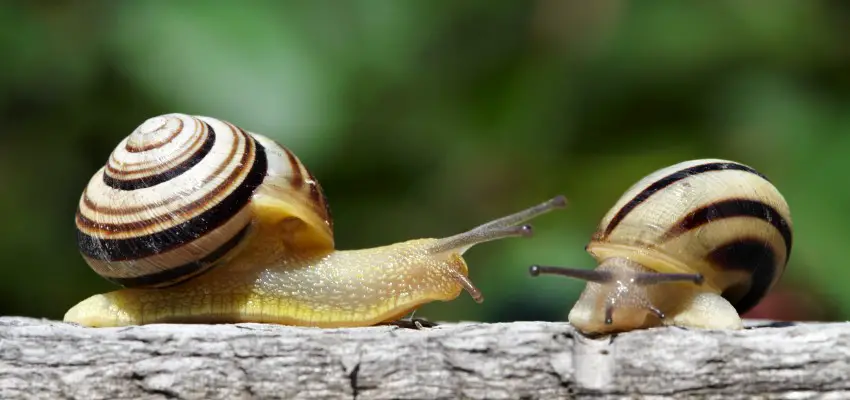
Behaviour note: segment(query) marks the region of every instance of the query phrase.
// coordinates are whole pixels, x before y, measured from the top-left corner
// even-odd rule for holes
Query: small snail
[[[784,198],[765,176],[748,166],[721,159],[702,159],[683,162],[653,172],[629,188],[601,221],[586,249],[600,264],[595,270],[532,265],[529,271],[532,276],[543,274],[563,275],[588,281],[586,287],[567,318],[578,330],[589,334],[604,334],[662,325],[710,329],[742,329],[741,314],[755,306],[784,273],[792,244],[792,223],[789,208]]]
[[[484,298],[468,277],[468,268],[462,256],[472,245],[503,238],[531,235],[531,226],[518,224],[566,204],[563,195],[457,235],[439,239],[418,239],[370,249],[335,251],[332,217],[320,184],[292,152],[267,137],[245,131],[228,122],[208,117],[169,113],[148,119],[117,145],[106,164],[90,180],[82,194],[76,216],[79,249],[86,262],[99,275],[126,288],[89,297],[67,311],[64,321],[98,327],[173,322],[260,322],[325,327],[365,326],[395,321],[427,302],[453,300],[465,289],[478,303]]]

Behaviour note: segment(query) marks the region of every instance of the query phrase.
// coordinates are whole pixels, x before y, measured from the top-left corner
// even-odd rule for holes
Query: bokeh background
[[[346,2],[3,1],[0,14],[0,314],[59,318],[76,302],[92,294],[116,288],[90,271],[76,251],[73,217],[82,188],[120,140],[148,117],[172,111],[215,116],[277,139],[296,152],[324,186],[334,214],[339,248],[365,248],[414,238],[450,235],[562,193],[570,197],[570,208],[535,220],[536,237],[483,244],[467,253],[473,280],[485,293],[485,303],[476,305],[465,293],[453,302],[428,304],[415,315],[433,320],[564,320],[584,284],[561,277],[530,278],[526,268],[533,263],[594,267],[593,259],[582,250],[600,218],[627,187],[651,171],[689,158],[724,157],[753,165],[772,179],[791,205],[797,237],[784,281],[748,316],[789,320],[844,320],[850,318],[850,269],[847,262],[850,149],[850,4],[841,1],[679,2],[606,0],[464,1],[370,1]]]

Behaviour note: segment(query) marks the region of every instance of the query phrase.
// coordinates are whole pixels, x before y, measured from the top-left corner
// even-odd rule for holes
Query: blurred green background
[[[627,187],[653,170],[690,158],[725,157],[754,166],[772,179],[791,204],[796,236],[788,271],[780,285],[749,316],[783,319],[845,320],[850,316],[847,211],[850,206],[850,157],[850,45],[850,4],[841,1],[681,2],[600,0],[474,1],[373,1],[341,2],[4,1],[0,14],[0,294],[0,314],[61,318],[68,308],[89,295],[117,288],[94,274],[76,253],[73,215],[84,185],[121,139],[147,118],[167,111],[215,116],[277,139],[295,152],[323,184],[335,217],[338,248],[372,247],[413,238],[450,235],[562,193],[570,198],[570,208],[535,220],[536,237],[487,243],[467,253],[472,277],[487,299],[479,306],[464,293],[454,302],[428,304],[415,315],[433,320],[563,320],[584,284],[560,277],[530,278],[526,268],[533,263],[594,267],[593,259],[582,250],[599,220]]]

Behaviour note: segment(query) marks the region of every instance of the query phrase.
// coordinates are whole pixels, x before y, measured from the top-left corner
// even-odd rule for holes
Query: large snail
[[[566,204],[562,196],[451,237],[410,240],[386,246],[360,250],[335,250],[331,213],[319,183],[292,152],[267,137],[245,131],[228,122],[209,117],[169,114],[148,119],[117,145],[106,164],[90,180],[81,197],[76,217],[79,251],[97,274],[126,288],[89,297],[67,311],[64,320],[88,326],[118,326],[171,322],[260,322],[325,327],[365,326],[395,321],[427,302],[454,300],[464,289],[479,303],[484,298],[468,277],[468,268],[462,256],[473,245],[502,238],[530,235],[531,227],[520,223]]]
[[[741,329],[742,325],[740,315],[756,305],[784,273],[792,245],[792,222],[787,201],[765,176],[748,166],[732,161],[716,159],[702,159],[683,162],[653,172],[629,188],[603,218],[586,249],[600,264],[593,270],[534,265],[530,267],[530,275],[559,274],[588,281],[587,286],[567,317],[578,330],[591,334],[601,334],[664,325],[709,329]]]

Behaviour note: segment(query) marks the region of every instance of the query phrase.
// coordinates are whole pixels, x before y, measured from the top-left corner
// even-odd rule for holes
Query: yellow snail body
[[[211,117],[168,114],[148,119],[117,145],[106,165],[93,176],[82,194],[76,218],[79,249],[86,262],[101,276],[126,288],[89,297],[67,311],[64,320],[87,326],[100,327],[163,323],[215,323],[260,322],[323,327],[365,326],[395,321],[427,302],[453,300],[465,289],[478,303],[484,298],[468,277],[468,268],[462,256],[472,245],[502,238],[531,235],[531,227],[520,223],[566,204],[562,196],[451,237],[410,240],[377,248],[358,250],[335,250],[332,217],[320,184],[292,152],[269,138]]]
[[[603,334],[664,325],[709,329],[742,329],[741,314],[754,307],[783,275],[792,247],[792,220],[786,200],[766,177],[750,167],[733,161],[714,159],[702,159],[683,162],[653,172],[629,188],[603,218],[586,249],[600,264],[595,270],[533,265],[529,270],[533,277],[542,274],[564,275],[589,281],[586,287],[567,318],[580,331],[590,334]]]

